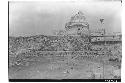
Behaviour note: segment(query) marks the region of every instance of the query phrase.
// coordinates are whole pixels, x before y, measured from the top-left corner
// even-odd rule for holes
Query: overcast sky
[[[119,1],[99,1],[91,2],[93,1],[86,2],[85,0],[83,1],[70,1],[46,2],[36,2],[30,1],[26,2],[10,2],[9,5],[9,35],[12,36],[25,36],[43,34],[48,35],[52,35],[53,30],[65,29],[65,23],[69,21],[70,17],[76,14],[79,10],[83,12],[90,26],[91,31],[92,30],[95,29],[102,28],[104,27],[108,33],[111,32],[121,32],[121,2]],[[102,18],[104,18],[104,23],[103,26],[100,22],[101,17]]]

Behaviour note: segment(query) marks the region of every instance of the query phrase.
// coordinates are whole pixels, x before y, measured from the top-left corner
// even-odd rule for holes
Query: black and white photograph
[[[9,19],[8,28],[8,78],[10,82],[44,82],[42,81],[49,82],[121,82],[122,57],[122,35],[121,20],[121,16],[122,0],[83,0],[78,1],[78,0],[57,1],[53,1],[8,1],[8,21]]]

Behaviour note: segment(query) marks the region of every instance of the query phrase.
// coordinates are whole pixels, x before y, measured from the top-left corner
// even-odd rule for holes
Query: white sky
[[[33,1],[17,2],[10,2],[9,7],[9,34],[12,36],[20,36],[35,35],[39,34],[52,35],[52,31],[55,30],[60,29],[64,29],[66,21],[67,22],[68,22],[71,16],[76,14],[79,10],[83,12],[85,15],[87,20],[90,25],[90,29],[96,29],[105,27],[106,31],[109,32],[121,32],[121,16],[120,18],[121,12],[121,2],[119,1],[99,1],[91,2],[93,1],[86,2],[85,0],[83,1],[69,1],[47,2],[37,2]],[[101,24],[99,20],[99,19],[104,18],[104,23],[102,26]]]

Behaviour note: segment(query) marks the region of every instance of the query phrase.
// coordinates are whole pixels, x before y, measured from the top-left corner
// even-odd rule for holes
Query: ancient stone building
[[[65,28],[67,32],[67,34],[74,35],[74,36],[78,36],[83,35],[84,36],[89,35],[89,26],[88,22],[87,22],[85,17],[83,13],[80,11],[76,14],[77,15],[72,16],[69,22],[67,24],[66,22]]]
[[[63,36],[65,35],[72,36],[76,37],[75,36],[82,39],[84,41],[91,42],[95,42],[99,43],[102,42],[102,44],[106,42],[108,43],[121,42],[121,39],[122,37],[120,32],[118,35],[114,34],[107,34],[104,28],[97,29],[93,30],[95,31],[91,30],[90,31],[89,24],[86,19],[84,14],[80,11],[79,12],[70,18],[69,23],[68,21],[65,25],[65,30],[59,30],[57,33],[58,36]]]

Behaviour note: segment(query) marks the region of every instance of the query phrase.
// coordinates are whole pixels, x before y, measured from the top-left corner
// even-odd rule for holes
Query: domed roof
[[[87,28],[89,24],[88,23],[86,20],[85,16],[84,15],[80,10],[78,13],[71,17],[70,21],[67,23],[66,22],[65,28],[68,30],[74,27],[71,26],[87,26]]]
[[[70,22],[85,22],[86,19],[84,15],[80,10],[77,14],[71,17]]]

